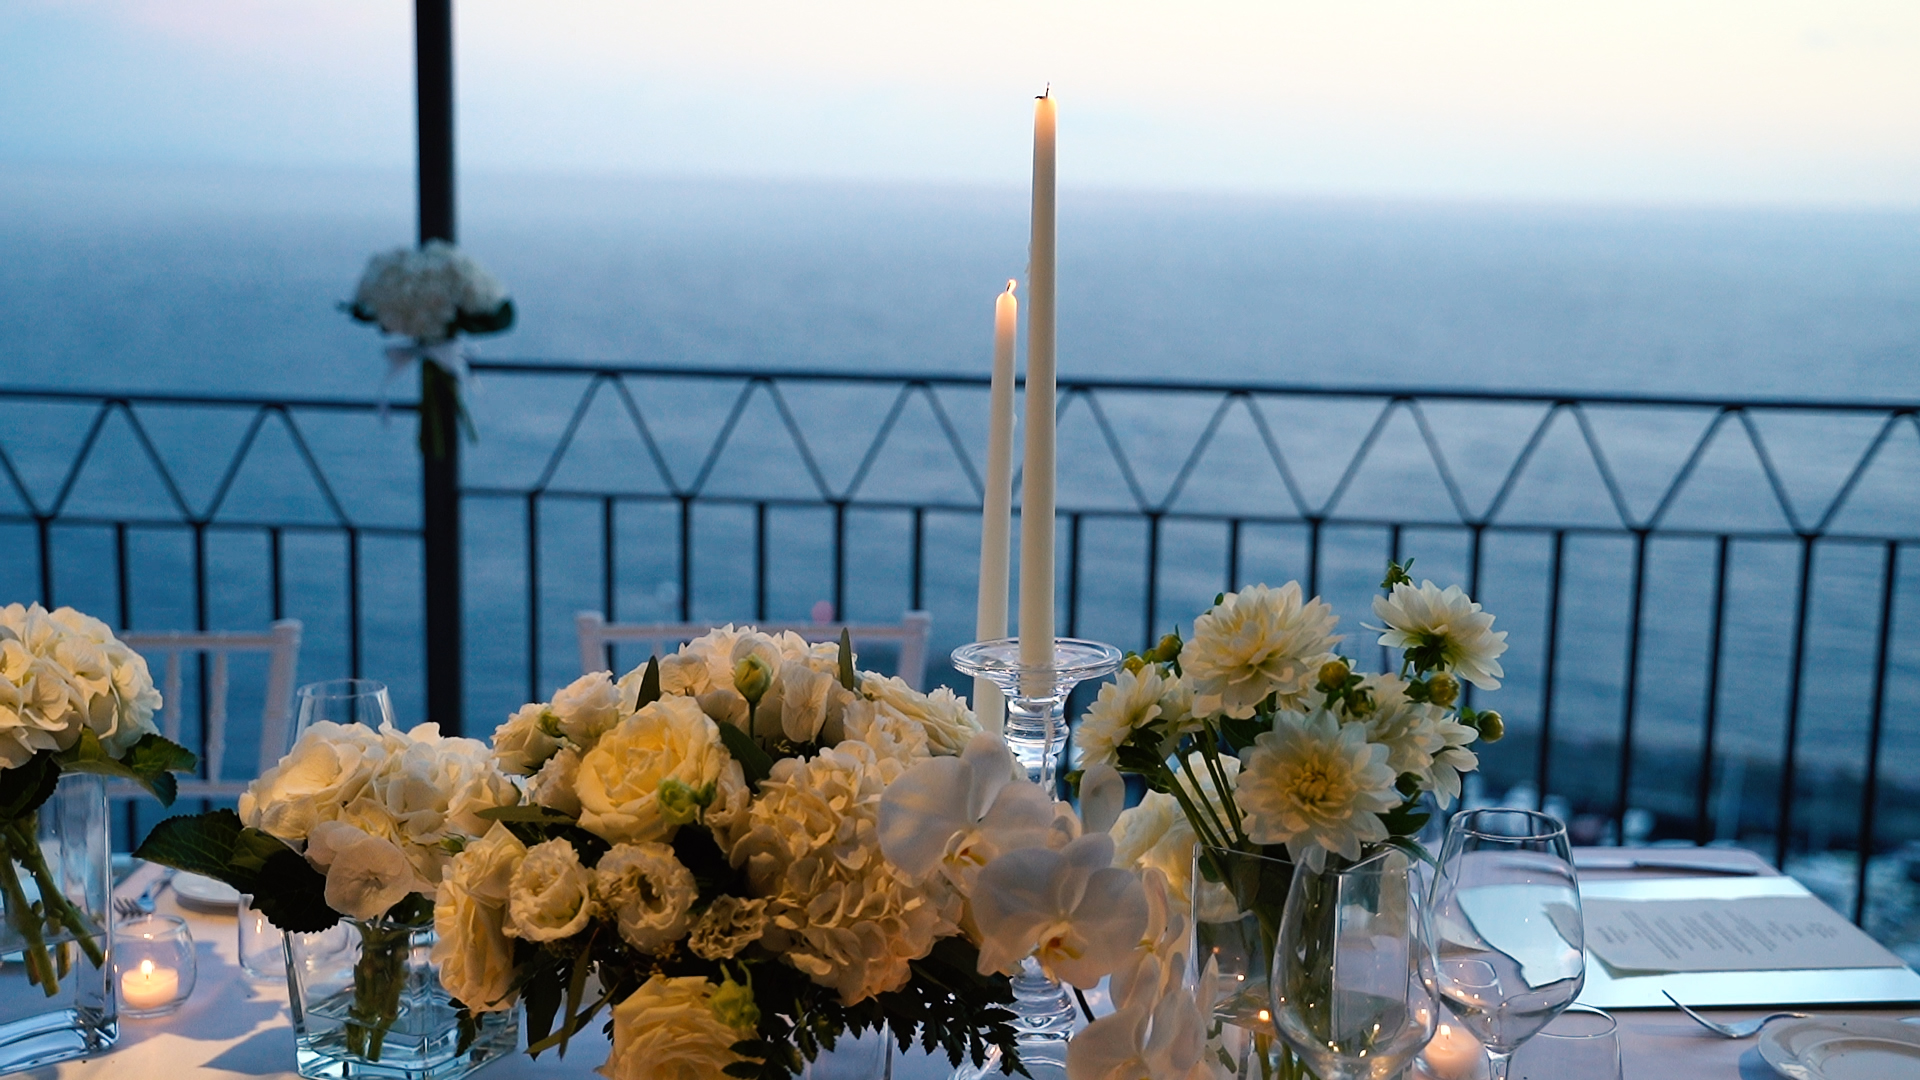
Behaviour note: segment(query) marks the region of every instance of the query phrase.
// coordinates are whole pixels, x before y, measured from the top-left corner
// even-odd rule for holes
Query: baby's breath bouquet
[[[435,898],[436,957],[445,985],[475,1014],[525,1007],[530,1053],[565,1049],[570,1038],[606,1010],[613,1052],[600,1072],[611,1080],[732,1076],[782,1080],[847,1033],[887,1028],[900,1043],[944,1048],[954,1063],[998,1049],[1014,1062],[1007,978],[979,972],[981,951],[962,929],[965,898],[946,878],[910,873],[882,852],[882,798],[910,770],[953,768],[980,730],[965,702],[944,688],[920,694],[900,680],[857,670],[845,635],[837,645],[725,626],[620,678],[598,671],[517,712],[493,734],[496,760],[526,788],[524,804],[488,813],[496,824],[453,857]]]
[[[1461,794],[1461,776],[1479,767],[1473,744],[1502,736],[1501,717],[1463,704],[1463,682],[1487,691],[1498,689],[1506,635],[1460,588],[1413,583],[1404,566],[1392,564],[1373,607],[1380,645],[1399,651],[1398,669],[1367,675],[1338,651],[1337,618],[1328,605],[1291,582],[1279,588],[1256,585],[1222,597],[1195,621],[1190,641],[1171,633],[1147,653],[1130,655],[1115,681],[1103,687],[1076,732],[1086,779],[1110,770],[1141,776],[1149,790],[1141,804],[1122,813],[1113,828],[1120,863],[1156,867],[1169,878],[1204,937],[1211,927],[1238,927],[1239,943],[1199,952],[1220,959],[1239,951],[1238,991],[1216,999],[1216,1018],[1245,1025],[1262,1053],[1273,1048],[1265,1013],[1265,973],[1295,866],[1318,874],[1356,865],[1392,847],[1425,858],[1416,838],[1437,808],[1444,809]],[[1283,1072],[1296,1068],[1281,1050]]]

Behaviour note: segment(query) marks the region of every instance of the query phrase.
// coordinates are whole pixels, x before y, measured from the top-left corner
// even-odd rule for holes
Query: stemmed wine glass
[[[1584,984],[1584,933],[1577,879],[1564,824],[1549,815],[1527,810],[1492,808],[1462,812],[1450,821],[1427,911],[1428,933],[1435,960],[1436,988],[1454,1016],[1487,1046],[1494,1080],[1505,1080],[1514,1050],[1550,1023],[1576,999]]]
[[[383,682],[365,679],[338,679],[302,685],[295,691],[295,724],[286,741],[285,752],[314,723],[325,721],[341,724],[360,724],[376,729],[394,722],[394,713],[388,688]]]
[[[1322,1080],[1387,1080],[1398,1075],[1433,1036],[1439,1007],[1431,991],[1432,965],[1422,925],[1420,899],[1406,854],[1390,849],[1352,866],[1316,870],[1304,865],[1295,869],[1276,939],[1270,990],[1275,1028]]]

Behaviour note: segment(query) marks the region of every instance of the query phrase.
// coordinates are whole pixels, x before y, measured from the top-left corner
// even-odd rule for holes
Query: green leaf
[[[37,810],[54,792],[62,770],[50,752],[42,751],[35,754],[20,766],[0,771],[0,819],[11,821],[20,820]]]
[[[109,755],[93,730],[85,728],[73,746],[59,755],[59,764],[64,771],[100,775],[130,780],[149,790],[165,805],[171,805],[177,793],[177,783],[170,773],[193,770],[198,759],[193,753],[155,733],[149,733],[131,747],[120,760]]]
[[[530,1047],[545,1040],[552,1030],[553,1020],[562,1003],[563,989],[558,971],[545,969],[535,974],[526,987],[523,995],[528,1029],[527,1038]]]
[[[592,966],[592,947],[594,934],[590,934],[574,961],[572,972],[567,986],[564,1022],[557,1054],[563,1059],[571,1036],[576,1029],[579,1010],[584,994],[586,981]]]
[[[755,787],[769,776],[773,763],[772,758],[745,732],[729,723],[723,721],[716,723],[727,751],[741,765],[748,783]]]
[[[328,906],[324,897],[326,879],[298,853],[289,848],[283,848],[269,858],[247,891],[254,895],[253,905],[277,927],[287,932],[314,933],[329,929],[340,921],[341,915]]]
[[[195,815],[185,815],[168,818],[158,823],[135,852],[135,857],[179,870],[216,878],[245,891],[241,884],[252,885],[252,873],[246,874],[242,883],[236,883],[231,865],[236,844],[245,827],[233,810],[222,809]]]
[[[839,641],[839,678],[843,687],[849,691],[858,692],[858,681],[854,666],[853,650],[849,631],[843,626]]]
[[[517,823],[550,824],[565,826],[576,823],[576,817],[542,805],[529,803],[510,806],[487,808],[477,812],[477,816],[490,821]]]
[[[636,708],[643,708],[658,701],[662,695],[659,670],[659,660],[657,656],[650,656],[638,693]]]

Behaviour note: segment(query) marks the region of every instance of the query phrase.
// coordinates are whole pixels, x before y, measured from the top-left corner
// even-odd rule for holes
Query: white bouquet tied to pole
[[[412,345],[388,346],[389,377],[418,360],[422,366],[420,445],[423,453],[444,458],[456,423],[472,437],[472,427],[462,397],[469,373],[456,336],[500,333],[512,327],[516,310],[502,285],[472,257],[446,241],[430,240],[418,248],[400,248],[372,257],[350,303],[341,305],[355,320],[378,325],[383,332],[412,339]],[[454,415],[443,415],[440,402],[445,390],[453,391]]]

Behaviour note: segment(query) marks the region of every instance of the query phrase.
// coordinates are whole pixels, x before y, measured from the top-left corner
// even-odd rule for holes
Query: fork
[[[1795,1012],[1780,1012],[1756,1019],[1732,1024],[1725,1024],[1707,1019],[1676,999],[1669,993],[1662,991],[1663,995],[1689,1017],[1704,1027],[1723,1037],[1730,1039],[1742,1039],[1756,1034],[1768,1023],[1776,1019],[1791,1018],[1807,1018],[1810,1014]]]
[[[177,871],[173,868],[166,868],[150,882],[138,898],[115,897],[111,905],[120,919],[133,919],[153,914],[155,910],[157,895],[170,885]]]

